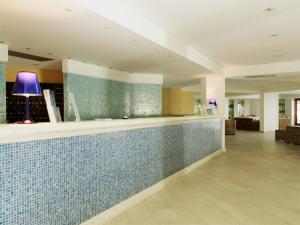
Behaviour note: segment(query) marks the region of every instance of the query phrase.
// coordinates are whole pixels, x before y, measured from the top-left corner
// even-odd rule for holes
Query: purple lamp
[[[32,96],[41,96],[42,94],[41,88],[39,84],[37,74],[32,72],[18,72],[15,84],[14,83],[12,94],[18,96],[24,96],[26,100],[25,103],[25,110],[24,117],[22,122],[26,124],[34,123],[30,115],[29,101],[29,97]]]

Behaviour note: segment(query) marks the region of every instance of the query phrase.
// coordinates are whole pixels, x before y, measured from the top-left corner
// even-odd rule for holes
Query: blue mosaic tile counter
[[[60,137],[48,139],[25,141],[14,143],[0,143],[0,225],[76,225],[85,221],[155,184],[173,174],[222,148],[222,118],[192,119],[188,120],[182,119],[172,123],[151,125],[126,128],[112,131],[105,130],[81,135]]]

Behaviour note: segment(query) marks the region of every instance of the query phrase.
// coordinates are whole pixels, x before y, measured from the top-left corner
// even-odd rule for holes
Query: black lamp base
[[[20,124],[31,124],[35,123],[33,119],[32,119],[30,115],[29,100],[29,96],[25,96],[25,108],[24,117],[22,121],[18,122]]]
[[[19,124],[32,124],[36,123],[34,120],[30,119],[24,119],[21,121],[16,122]]]

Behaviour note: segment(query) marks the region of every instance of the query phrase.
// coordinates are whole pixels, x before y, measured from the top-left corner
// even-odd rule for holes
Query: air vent
[[[9,50],[8,55],[11,56],[27,59],[37,61],[43,62],[45,61],[49,61],[53,59],[37,56],[33,55],[19,52]]]
[[[279,75],[273,74],[275,75],[264,75],[250,76],[245,76],[245,78],[250,79],[265,78],[273,77],[277,77]]]

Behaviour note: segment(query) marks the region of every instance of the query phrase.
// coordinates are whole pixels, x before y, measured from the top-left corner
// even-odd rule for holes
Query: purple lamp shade
[[[217,100],[215,99],[209,99],[209,104],[215,106],[217,106]]]
[[[32,72],[18,72],[15,84],[14,84],[12,93],[13,95],[26,96],[38,96],[42,95],[42,93],[40,85],[38,79],[37,74]]]

